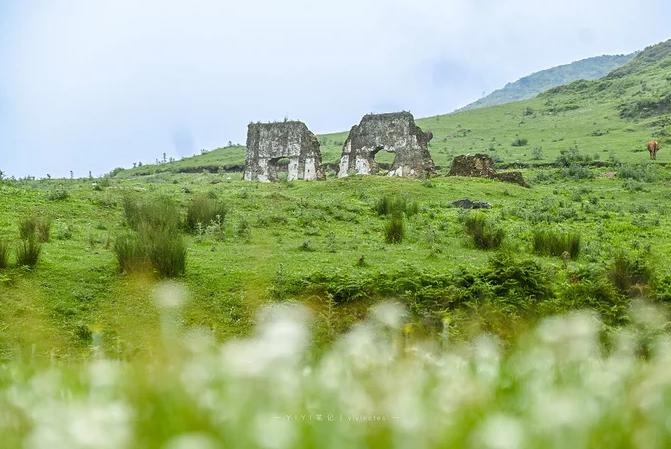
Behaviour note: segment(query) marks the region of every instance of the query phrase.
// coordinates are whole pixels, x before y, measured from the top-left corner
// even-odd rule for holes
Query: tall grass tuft
[[[164,231],[162,232],[154,233],[148,237],[147,244],[148,242],[147,255],[152,265],[160,277],[170,278],[179,276],[185,274],[186,264],[186,247],[181,236]]]
[[[8,243],[4,240],[0,240],[0,269],[3,269],[8,267],[9,263],[9,247]]]
[[[127,233],[117,236],[113,245],[113,249],[119,265],[120,271],[128,273],[146,270],[151,266],[139,236],[135,233]]]
[[[33,267],[37,265],[41,252],[41,245],[33,235],[32,237],[22,240],[22,241],[17,248],[16,255],[17,265],[22,266]]]
[[[51,219],[33,215],[19,220],[19,235],[22,240],[27,240],[36,237],[41,242],[48,242],[50,238],[50,231],[52,223]]]
[[[153,200],[149,198],[140,200],[132,197],[125,197],[124,202],[124,214],[127,222],[132,231],[118,236],[115,241],[113,247],[121,272],[129,273],[153,269],[159,277],[175,277],[184,274],[186,266],[186,247],[182,237],[179,232],[179,215],[177,207],[169,198],[161,197]]]
[[[569,232],[559,232],[550,230],[538,229],[533,231],[533,249],[536,254],[554,256],[563,256],[566,252],[572,260],[577,258],[580,252],[581,244],[581,237],[579,233]]]
[[[204,194],[200,194],[193,197],[187,208],[187,213],[185,223],[185,227],[189,232],[193,232],[197,230],[199,225],[205,228],[213,222],[218,223],[223,222],[227,212],[226,206],[216,198]]]
[[[35,236],[36,232],[37,224],[37,216],[31,216],[23,218],[19,222],[19,235],[22,240],[26,240],[31,238]]]
[[[173,200],[165,196],[160,196],[156,198],[147,198],[141,199],[134,196],[126,196],[123,200],[123,206],[124,214],[127,224],[134,230],[139,232],[144,228],[149,228],[153,230],[164,229],[175,230],[179,227],[180,215],[177,207]]]
[[[481,213],[467,215],[463,219],[465,233],[471,237],[476,247],[480,249],[495,249],[500,247],[505,237],[505,230]]]
[[[37,220],[35,231],[36,235],[40,242],[49,242],[50,238],[50,232],[52,224],[51,219],[47,218],[43,218]]]
[[[623,253],[618,253],[608,271],[608,276],[611,281],[620,292],[632,296],[639,296],[643,288],[648,286],[652,279],[652,271],[646,262],[642,259],[638,257],[631,257]]]
[[[376,202],[375,210],[379,216],[388,216],[393,215],[396,213],[402,213],[406,215],[406,217],[410,217],[418,213],[419,209],[419,204],[415,201],[409,201],[406,197],[398,195],[385,195]]]
[[[388,222],[387,222],[385,226],[385,238],[386,242],[392,244],[396,244],[401,243],[405,235],[405,229],[403,213],[393,213]]]

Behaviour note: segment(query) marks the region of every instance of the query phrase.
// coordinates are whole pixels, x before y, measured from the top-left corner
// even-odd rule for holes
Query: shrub
[[[592,179],[594,176],[592,172],[589,167],[584,166],[577,163],[573,163],[566,167],[562,168],[561,172],[561,176],[565,178],[569,178],[578,180],[587,179]]]
[[[19,235],[22,240],[26,240],[34,237],[36,233],[37,223],[38,217],[32,216],[22,219],[19,223]]]
[[[142,229],[163,230],[177,230],[179,223],[179,212],[174,202],[169,198],[164,196],[160,196],[156,198],[140,199],[130,196],[125,196],[123,202],[124,216],[129,226],[136,231],[141,231]]]
[[[0,269],[2,269],[7,268],[9,261],[8,262],[9,252],[9,246],[7,242],[3,240],[0,240]]]
[[[580,243],[581,237],[579,233],[565,232],[560,232],[542,229],[538,229],[533,231],[533,248],[535,253],[540,255],[561,256],[566,252],[571,259],[575,259],[579,255],[580,249]]]
[[[52,223],[51,219],[47,218],[37,219],[35,231],[38,238],[40,242],[48,242],[50,239],[50,232]]]
[[[23,219],[19,223],[19,234],[22,240],[30,239],[36,237],[42,242],[48,242],[50,237],[50,231],[52,223],[51,219],[47,218],[41,218],[34,215]]]
[[[179,226],[179,216],[177,208],[174,202],[166,197],[142,200],[126,196],[124,200],[124,214],[129,225],[135,232],[122,235],[117,238],[114,244],[114,249],[121,271],[129,273],[134,271],[145,270],[151,266],[160,277],[175,277],[184,273],[186,264],[186,248],[182,238],[178,231]]]
[[[532,160],[542,160],[544,157],[544,153],[542,147],[538,146],[537,146],[533,148],[532,153]]]
[[[134,233],[126,233],[117,237],[114,243],[113,247],[119,266],[121,272],[129,273],[148,269],[149,263],[145,249],[142,245],[139,236]]]
[[[163,231],[148,236],[148,256],[154,269],[162,277],[175,277],[184,274],[186,266],[186,248],[184,243],[182,237],[176,234]]]
[[[186,266],[186,248],[180,235],[165,231],[148,233],[128,233],[118,236],[114,243],[113,248],[121,271],[127,273],[145,271],[153,268],[160,277],[174,277],[184,274]]]
[[[58,189],[56,190],[50,191],[47,195],[47,199],[51,201],[63,201],[68,199],[70,195],[69,196],[69,192],[63,189]]]
[[[418,203],[415,201],[409,201],[406,197],[397,195],[385,195],[376,202],[375,209],[378,215],[383,216],[388,216],[393,215],[396,213],[404,213],[406,217],[410,217],[418,213],[419,209]]]
[[[643,163],[633,164],[624,164],[620,165],[617,175],[619,178],[632,180],[642,182],[655,182],[658,178],[657,168],[654,164],[647,162]]]
[[[550,279],[540,266],[534,261],[529,259],[519,260],[514,257],[510,254],[501,252],[494,255],[489,261],[488,268],[484,270],[483,277],[489,284],[494,286],[494,292],[497,297],[545,299],[551,297],[553,293],[551,287]]]
[[[494,249],[500,247],[501,244],[505,236],[505,231],[490,220],[483,214],[478,213],[476,214],[467,215],[463,220],[466,234],[471,237],[476,247],[480,249]]]
[[[525,146],[528,144],[528,140],[526,138],[522,138],[516,137],[511,144],[514,147],[520,147]]]
[[[17,261],[17,265],[22,266],[34,267],[38,262],[41,251],[41,244],[36,240],[34,236],[23,240],[22,241],[17,248],[16,257]]]
[[[251,234],[251,227],[248,221],[243,217],[238,223],[236,231],[237,236],[246,242],[250,240]]]
[[[206,227],[213,222],[223,222],[227,212],[225,205],[215,198],[208,195],[201,194],[193,197],[189,205],[188,204],[185,226],[188,231],[193,232],[198,228],[199,222],[202,227]]]
[[[385,239],[387,243],[396,244],[402,242],[405,234],[404,218],[401,213],[394,213],[390,218],[388,222],[385,226]]]
[[[592,159],[589,155],[583,154],[576,148],[572,148],[567,150],[561,150],[560,155],[556,158],[555,163],[557,166],[564,167],[568,167],[575,164],[583,164],[591,162]]]
[[[640,288],[648,286],[652,278],[652,271],[645,261],[639,257],[630,257],[623,253],[619,253],[615,258],[608,272],[608,276],[618,290],[622,293],[632,296],[638,296],[641,292]]]

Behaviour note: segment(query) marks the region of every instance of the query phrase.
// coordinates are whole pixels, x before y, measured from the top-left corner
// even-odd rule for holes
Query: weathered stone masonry
[[[395,153],[395,159],[388,173],[389,176],[397,176],[418,177],[425,176],[435,171],[435,167],[428,149],[428,143],[434,135],[423,131],[415,124],[413,115],[405,111],[400,113],[374,114],[364,116],[359,125],[353,127],[344,145],[339,168],[338,177],[345,177],[351,174],[376,174],[381,171],[375,160],[375,155],[382,150]]]
[[[248,126],[246,163],[243,179],[250,181],[272,182],[278,180],[278,173],[281,159],[288,159],[287,180],[319,180],[324,179],[321,163],[320,145],[318,140],[303,122],[295,121],[274,123],[253,123]]]

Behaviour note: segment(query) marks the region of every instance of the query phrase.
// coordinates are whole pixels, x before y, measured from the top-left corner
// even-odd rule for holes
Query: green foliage
[[[405,235],[405,231],[404,218],[401,213],[393,213],[385,225],[385,242],[392,244],[396,244],[401,243]]]
[[[179,216],[178,211],[173,201],[166,197],[138,199],[126,196],[123,201],[125,219],[134,232],[119,235],[116,239],[113,248],[121,271],[127,273],[146,270],[149,266],[161,277],[176,277],[184,274],[186,266],[186,248],[182,237],[179,233]]]
[[[3,269],[8,267],[9,263],[9,246],[8,242],[2,239],[0,239],[0,269]]]
[[[173,200],[166,196],[151,197],[149,196],[143,198],[131,195],[126,195],[123,200],[123,206],[124,214],[127,224],[134,230],[139,232],[146,230],[177,230],[179,226],[179,211]]]
[[[378,215],[383,216],[390,216],[396,214],[405,214],[406,217],[410,217],[418,213],[419,209],[419,204],[415,201],[410,201],[406,196],[398,195],[385,195],[376,202],[375,209]]]
[[[595,176],[590,168],[576,163],[573,163],[567,167],[563,167],[560,173],[562,178],[570,178],[576,180],[591,179]]]
[[[620,116],[621,118],[630,120],[650,117],[668,113],[671,112],[671,94],[669,94],[660,98],[655,97],[636,100],[628,103],[624,103],[620,105]]]
[[[659,177],[659,173],[655,164],[648,161],[635,164],[620,164],[617,174],[619,178],[626,179],[642,182],[655,182]]]
[[[493,286],[495,295],[502,297],[533,299],[538,300],[547,299],[553,295],[549,276],[536,262],[530,259],[518,259],[506,252],[500,252],[490,258],[488,268],[483,271],[483,279]]]
[[[227,213],[227,209],[225,205],[217,199],[205,194],[198,194],[193,197],[188,205],[185,223],[186,229],[193,233],[197,230],[199,223],[202,227],[206,227],[214,222],[223,222]]]
[[[580,252],[581,244],[581,237],[579,233],[571,232],[562,232],[545,229],[535,229],[533,232],[533,248],[535,253],[540,255],[563,256],[565,252],[571,259],[577,258]]]
[[[555,313],[573,309],[586,309],[595,310],[605,322],[611,325],[621,325],[626,323],[631,304],[629,299],[620,293],[601,268],[596,268],[592,266],[582,266],[568,273],[570,282],[560,283],[559,301],[551,311]]]
[[[63,201],[67,200],[70,196],[69,192],[63,189],[57,189],[50,191],[47,195],[47,199],[50,201]]]
[[[29,216],[31,217],[26,217],[20,220],[18,225],[19,229],[19,235],[21,239],[25,240],[34,237],[36,233],[37,222],[38,218],[34,216]]]
[[[37,265],[41,252],[41,245],[34,236],[30,236],[30,237],[21,241],[17,248],[16,257],[17,265],[22,266],[33,267]]]
[[[52,221],[46,217],[39,217],[34,215],[21,219],[19,222],[19,234],[21,239],[24,240],[35,238],[42,242],[48,242],[50,238],[50,232]]]
[[[160,277],[171,278],[180,276],[184,274],[186,269],[186,247],[181,236],[172,233],[164,229],[162,232],[157,232],[147,237],[147,246],[146,250],[150,261],[152,265]]]
[[[48,242],[50,239],[50,232],[52,224],[51,219],[47,218],[42,218],[37,220],[36,225],[35,232],[37,237],[40,242]]]
[[[113,249],[121,272],[128,273],[143,271],[149,267],[149,261],[147,256],[146,249],[137,233],[123,233],[117,237],[114,242]]]
[[[499,248],[504,240],[505,232],[503,228],[492,219],[481,213],[473,213],[464,216],[463,221],[466,234],[470,236],[473,242],[477,248],[486,250]]]
[[[586,164],[591,162],[592,158],[590,155],[581,153],[577,148],[572,148],[567,150],[561,150],[559,155],[555,161],[555,165],[566,168],[582,164]]]
[[[652,280],[653,275],[651,269],[645,260],[639,256],[633,256],[622,252],[617,254],[608,271],[608,277],[620,292],[632,296],[642,296],[645,292]]]
[[[182,237],[165,230],[158,230],[154,232],[128,233],[117,236],[113,248],[121,271],[126,273],[141,272],[153,268],[160,277],[176,277],[184,274],[186,266],[186,249]]]
[[[516,137],[511,144],[511,146],[515,147],[519,147],[526,146],[528,143],[528,139],[524,138]]]
[[[532,160],[540,160],[544,159],[544,153],[542,147],[538,146],[537,146],[532,149]]]

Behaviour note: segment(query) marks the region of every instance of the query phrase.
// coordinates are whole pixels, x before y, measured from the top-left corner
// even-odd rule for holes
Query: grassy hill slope
[[[467,110],[503,104],[516,101],[530,99],[547,90],[579,80],[593,80],[601,78],[616,69],[628,63],[636,54],[625,55],[606,55],[589,58],[537,72],[508,84],[504,88],[499,89],[469,105],[465,106],[462,110]]]
[[[638,161],[646,158],[645,143],[652,138],[660,140],[664,146],[669,141],[669,127],[671,123],[671,40],[645,49],[625,65],[603,78],[592,81],[582,80],[552,89],[532,99],[500,105],[426,118],[418,120],[420,126],[435,133],[430,147],[435,163],[441,167],[448,167],[456,155],[479,152],[489,153],[498,161],[504,163],[542,164],[554,161],[563,150],[577,149],[598,160]],[[117,171],[118,176],[131,176],[165,172],[215,171],[216,168],[239,170],[244,163],[244,146],[220,149],[172,163],[144,166],[136,169]],[[338,162],[347,132],[320,135],[323,162],[333,164]],[[660,151],[659,161],[671,161],[671,152]],[[381,161],[391,162],[391,155],[380,152]]]
[[[663,148],[656,163],[647,163],[644,141],[653,136],[667,143],[671,70],[671,41],[649,48],[625,66],[600,80],[578,82],[552,90],[532,100],[423,119],[419,123],[436,134],[430,148],[437,163],[446,168],[456,154],[487,151],[503,162],[548,163],[570,148],[612,163],[612,167],[584,168],[540,166],[523,169],[532,189],[488,180],[436,176],[430,180],[395,179],[379,176],[336,179],[332,174],[325,182],[253,183],[240,181],[237,175],[210,174],[211,168],[243,163],[244,147],[224,148],[176,162],[122,170],[102,181],[74,180],[0,181],[0,242],[6,242],[9,266],[0,270],[0,361],[22,356],[77,358],[90,354],[95,335],[109,356],[128,358],[152,354],[160,337],[160,315],[151,295],[159,280],[150,272],[138,275],[121,275],[115,256],[115,242],[131,229],[124,203],[129,196],[146,198],[150,204],[177,203],[175,216],[183,223],[188,208],[204,195],[224,202],[228,210],[220,223],[204,223],[197,232],[175,231],[186,244],[186,273],[178,279],[192,295],[184,309],[183,326],[205,328],[222,339],[250,332],[257,307],[277,301],[299,300],[316,311],[316,334],[326,341],[361,317],[369,305],[382,298],[395,298],[411,308],[416,329],[438,329],[446,316],[455,339],[481,327],[507,339],[527,319],[584,306],[598,309],[609,322],[617,323],[627,311],[628,289],[614,290],[609,273],[619,250],[635,260],[635,271],[648,264],[652,269],[630,274],[645,294],[655,298],[671,298],[671,270],[663,261],[671,257],[670,171],[663,162],[671,160],[670,152]],[[494,251],[479,250],[464,230],[467,214],[450,204],[466,197],[491,203],[492,209],[485,212],[489,224],[504,233],[503,247],[516,257],[501,262]],[[51,221],[51,238],[43,243],[40,261],[34,269],[17,267],[15,250],[21,246],[18,229],[27,216]],[[579,256],[572,262],[535,253],[533,235],[538,230],[579,233],[582,242]],[[396,245],[384,240],[391,219],[376,212],[382,198],[396,194],[416,205],[404,220],[405,239]],[[326,162],[336,162],[346,134],[321,135]],[[527,276],[543,291],[528,290]],[[525,146],[511,146],[514,140],[528,140]]]

